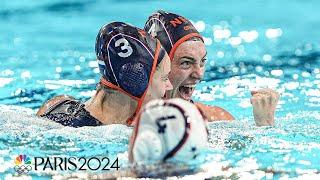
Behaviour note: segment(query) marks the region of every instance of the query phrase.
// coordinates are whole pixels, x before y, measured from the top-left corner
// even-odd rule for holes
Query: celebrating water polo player
[[[154,37],[158,38],[169,55],[171,62],[171,71],[169,78],[173,86],[173,89],[167,92],[167,98],[174,98],[178,97],[192,102],[191,97],[197,83],[198,84],[204,75],[206,58],[206,48],[202,37],[190,21],[183,17],[173,13],[162,11],[160,10],[151,15],[146,22],[144,29]],[[274,121],[274,113],[279,97],[278,93],[269,89],[263,89],[259,91],[252,92],[253,97],[251,99],[255,120],[257,125],[273,125]],[[210,121],[219,120],[233,120],[234,118],[228,111],[216,106],[210,106],[197,102],[194,103],[202,109]]]
[[[37,115],[54,121],[66,126],[78,127],[85,126],[93,126],[118,123],[131,125],[135,115],[140,109],[142,105],[151,100],[164,97],[166,91],[173,89],[168,77],[170,70],[170,60],[166,52],[162,47],[159,41],[151,36],[143,30],[137,28],[122,22],[113,22],[102,27],[97,35],[95,48],[101,77],[100,81],[97,86],[95,94],[87,101],[83,103],[69,96],[58,96],[46,102],[38,111]]]

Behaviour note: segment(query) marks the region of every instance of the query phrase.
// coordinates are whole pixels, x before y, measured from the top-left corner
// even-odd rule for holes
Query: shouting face
[[[204,68],[206,60],[206,52],[205,45],[202,41],[196,40],[189,40],[179,45],[174,54],[172,61],[171,72],[169,78],[173,86],[173,89],[167,92],[167,98],[180,98],[190,101],[191,97],[197,83],[202,79],[204,72],[205,68]]]

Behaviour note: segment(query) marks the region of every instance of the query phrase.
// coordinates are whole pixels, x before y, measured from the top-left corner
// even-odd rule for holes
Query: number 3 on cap
[[[123,50],[123,52],[118,53],[119,56],[123,58],[125,58],[131,55],[133,51],[129,43],[125,38],[120,38],[122,39],[118,39],[115,43],[115,47],[117,47],[121,46],[121,50]]]

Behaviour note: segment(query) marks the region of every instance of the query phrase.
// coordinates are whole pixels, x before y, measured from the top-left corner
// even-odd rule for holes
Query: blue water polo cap
[[[162,47],[159,41],[151,36],[143,30],[122,22],[113,22],[103,26],[97,35],[95,49],[97,57],[100,73],[102,77],[101,79],[101,83],[106,86],[123,92],[137,100],[141,99],[146,91],[156,67],[161,61],[165,55],[165,51]]]

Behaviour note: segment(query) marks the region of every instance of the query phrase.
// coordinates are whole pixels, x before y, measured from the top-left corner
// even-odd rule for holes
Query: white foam
[[[11,83],[14,79],[12,78],[1,78],[0,76],[0,88],[5,86],[6,85]]]

